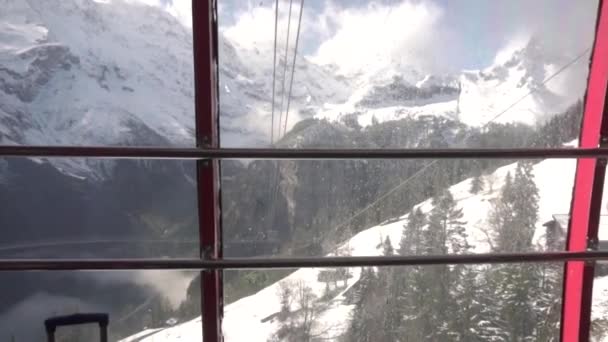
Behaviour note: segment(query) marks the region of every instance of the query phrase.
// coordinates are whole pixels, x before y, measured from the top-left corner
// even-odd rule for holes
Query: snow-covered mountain
[[[191,31],[162,9],[124,0],[103,1],[81,0],[62,2],[28,2],[2,0],[0,18],[0,103],[1,143],[88,145],[192,145],[194,124],[192,42]],[[267,143],[268,120],[270,111],[271,66],[268,62],[269,51],[250,50],[233,45],[222,37],[220,46],[221,66],[221,89],[223,141],[226,145]],[[293,106],[321,104],[331,98],[339,100],[345,96],[345,82],[333,79],[326,69],[299,58],[297,71],[300,80],[294,87]]]
[[[278,293],[282,283],[297,284],[303,282],[306,286],[310,287],[318,298],[322,298],[326,284],[317,280],[320,269],[300,269],[274,284],[251,296],[242,299],[225,307],[224,332],[226,341],[268,341],[278,329],[278,320],[274,317],[280,310],[281,305]],[[545,160],[535,165],[533,169],[534,178],[539,191],[539,212],[534,241],[537,249],[543,250],[546,227],[542,225],[554,219],[554,215],[563,215],[569,212],[576,163],[572,160]],[[514,173],[517,164],[511,164],[498,169],[493,173],[485,176],[488,184],[492,182],[492,186],[477,194],[470,193],[471,178],[449,188],[458,205],[463,211],[469,242],[475,248],[470,252],[481,253],[490,251],[493,233],[488,230],[487,214],[490,210],[491,201],[497,197],[506,177],[507,173]],[[359,280],[360,268],[351,268],[352,278],[347,281],[349,285],[326,301],[313,329],[314,334],[330,340],[343,333],[346,328],[353,306],[347,300],[346,294]],[[339,247],[344,250],[348,249],[353,256],[363,256],[382,255],[381,242],[388,236],[396,248],[408,218],[408,214],[362,231]],[[147,330],[122,341],[176,341],[180,340],[201,341],[200,325],[202,321],[198,318],[172,327]],[[608,301],[608,277],[597,279],[594,288],[594,319],[606,319],[608,314],[607,306],[600,304]],[[417,205],[424,213],[428,213],[434,208],[430,199]],[[605,231],[601,231],[601,239],[608,238]],[[292,303],[292,311],[298,311],[298,306]],[[608,193],[608,187],[604,187],[604,195]],[[604,196],[604,202],[608,199]]]
[[[553,115],[562,111],[569,105],[583,96],[587,74],[588,51],[580,55],[552,51],[551,47],[534,37],[506,47],[498,53],[492,65],[480,70],[465,70],[458,74],[444,75],[421,75],[406,69],[392,68],[390,73],[386,71],[380,75],[359,77],[356,89],[345,103],[328,103],[316,117],[339,121],[344,115],[355,114],[358,118],[359,124],[365,126],[371,124],[373,120],[379,122],[394,120],[406,117],[431,116],[441,115],[451,119],[455,119],[472,126],[482,126],[490,122],[519,122],[531,125],[541,123]]]
[[[83,145],[91,144],[104,145],[130,144],[153,145],[167,144],[192,145],[193,116],[192,111],[192,47],[190,33],[171,16],[154,8],[126,2],[116,3],[104,3],[85,0],[62,2],[21,2],[3,0],[0,20],[3,36],[0,52],[2,63],[2,121],[4,125],[3,143],[56,144]]]
[[[543,121],[564,109],[574,101],[583,97],[586,86],[589,51],[581,53],[580,51],[571,52],[555,51],[544,42],[533,37],[518,46],[509,47],[498,53],[494,65],[479,71],[465,71],[459,78],[462,93],[458,104],[459,118],[462,122],[472,125],[482,125],[489,121],[502,122],[520,122],[532,125]]]
[[[128,0],[19,1],[0,0],[0,144],[90,145],[174,145],[185,146],[194,144],[193,72],[191,31],[163,9]],[[298,121],[312,116],[336,120],[347,114],[355,114],[360,124],[399,119],[406,116],[441,115],[472,125],[482,125],[529,91],[536,91],[498,120],[517,121],[533,124],[564,108],[582,96],[586,63],[577,63],[561,76],[547,84],[542,82],[574,57],[561,52],[548,53],[549,48],[533,39],[499,53],[494,64],[482,70],[461,72],[449,75],[425,75],[409,66],[393,65],[370,68],[365,72],[344,76],[335,66],[318,64],[303,56],[297,57],[288,128]],[[220,34],[220,96],[222,145],[227,146],[261,146],[269,143],[272,94],[272,49],[263,45],[243,46]],[[283,93],[288,91],[290,70],[283,67],[283,55],[278,53],[276,92],[277,123]],[[53,161],[72,173],[84,176],[92,168],[86,161]],[[573,83],[573,74],[582,80]]]

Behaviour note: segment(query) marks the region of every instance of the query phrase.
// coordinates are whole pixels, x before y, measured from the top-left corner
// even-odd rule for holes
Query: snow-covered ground
[[[224,321],[225,341],[267,341],[274,333],[278,327],[276,319],[267,319],[279,312],[280,304],[278,293],[281,283],[288,282],[294,284],[301,281],[311,288],[319,298],[324,294],[325,284],[317,280],[319,269],[300,269],[274,284],[253,295],[226,306]],[[539,191],[539,215],[534,240],[540,250],[544,234],[544,223],[552,220],[554,216],[569,213],[576,162],[572,160],[563,160],[553,159],[540,162],[534,166],[535,181]],[[474,247],[473,253],[481,253],[490,251],[487,227],[487,216],[490,209],[490,201],[497,196],[507,173],[514,174],[516,163],[498,169],[492,174],[485,176],[485,189],[477,194],[470,194],[470,179],[452,186],[450,190],[464,214],[469,241]],[[381,255],[380,242],[388,236],[396,247],[400,239],[403,227],[407,220],[407,214],[387,224],[372,227],[357,234],[340,248],[350,248],[353,256]],[[344,303],[345,288],[331,300],[327,308],[321,314],[314,328],[314,332],[330,339],[344,332],[352,307]],[[201,341],[201,319],[197,319],[166,329],[149,330],[122,341]],[[594,303],[593,318],[608,317],[608,306],[599,304],[608,302],[608,277],[596,279],[594,291]],[[350,270],[353,276],[349,281],[349,287],[358,282],[360,269],[354,268]],[[432,208],[431,199],[417,205],[427,214]],[[600,233],[604,238],[608,237],[608,230]],[[292,310],[298,309],[292,305]],[[605,196],[608,187],[604,191]]]
[[[391,106],[362,110],[349,103],[338,105],[326,105],[315,117],[319,119],[325,119],[338,121],[346,115],[354,113],[359,113],[356,117],[359,125],[363,127],[371,125],[375,120],[379,123],[407,118],[416,118],[426,116],[442,116],[451,119],[458,119],[458,103],[456,99],[451,101],[432,103],[419,106]]]

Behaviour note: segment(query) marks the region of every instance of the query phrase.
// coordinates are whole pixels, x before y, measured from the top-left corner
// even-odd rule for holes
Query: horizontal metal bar
[[[204,270],[227,269],[260,269],[293,268],[342,267],[389,266],[414,266],[448,264],[488,264],[521,263],[556,262],[597,260],[608,260],[608,251],[587,251],[585,252],[513,253],[494,253],[451,255],[397,256],[321,257],[273,258],[228,258],[220,260],[182,259],[0,259],[0,271],[23,271],[38,270],[49,271],[72,270],[134,270],[143,269],[166,270]]]
[[[262,148],[215,148],[211,149],[199,148],[123,147],[87,147],[65,146],[0,146],[0,156],[9,157],[76,157],[99,158],[126,158],[135,159],[139,158],[156,159],[284,159],[292,160],[301,159],[534,159],[557,158],[608,158],[608,148],[480,148],[418,149],[284,149]]]

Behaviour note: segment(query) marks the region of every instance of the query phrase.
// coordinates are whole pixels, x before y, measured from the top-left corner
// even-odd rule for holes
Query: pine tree
[[[508,174],[498,199],[494,202],[490,217],[490,224],[497,233],[497,242],[496,246],[498,252],[516,252],[528,251],[532,249],[532,239],[538,217],[538,190],[535,185],[532,170],[532,163],[518,163],[514,179]],[[537,338],[539,320],[536,311],[536,303],[540,295],[540,284],[539,267],[529,264],[504,265],[497,268],[494,275],[497,279],[497,292],[502,301],[500,313],[511,341],[519,341]]]
[[[539,290],[535,292],[537,295],[534,303],[535,315],[539,318],[535,334],[537,340],[548,341],[559,341],[560,337],[561,301],[561,274],[563,267],[559,264],[540,264],[534,266],[539,270],[540,278]]]
[[[397,301],[401,312],[399,328],[399,341],[421,341],[432,332],[431,320],[428,316],[429,309],[427,309],[428,301],[426,301],[428,288],[424,282],[425,269],[420,266],[411,266],[403,269],[401,273],[400,286],[396,295],[391,295],[393,300]],[[422,254],[426,248],[423,244],[423,229],[426,224],[426,217],[423,213],[420,208],[414,209],[413,207],[408,216],[408,221],[403,230],[398,252],[401,255],[413,255]]]
[[[476,194],[483,190],[483,185],[484,187],[481,171],[478,167],[475,167],[474,170],[473,177],[471,181],[471,186],[469,191],[473,194]]]
[[[514,218],[517,225],[516,233],[520,234],[513,239],[520,243],[514,246],[516,251],[522,251],[531,250],[532,246],[532,240],[534,233],[536,224],[538,220],[538,212],[539,208],[538,204],[539,196],[538,189],[534,181],[533,168],[533,164],[529,162],[518,163],[518,164],[513,182]]]
[[[471,248],[468,244],[464,224],[462,210],[458,208],[450,192],[446,190],[439,196],[433,199],[433,208],[429,217],[428,229],[425,230],[424,241],[428,253],[435,254],[462,253]],[[450,290],[458,285],[463,275],[464,267],[451,267],[447,265],[430,266],[424,272],[425,284],[430,290],[428,298],[430,315],[425,319],[430,319],[436,327],[428,338],[435,340],[450,340],[452,320],[459,310]]]
[[[512,251],[511,246],[512,241],[509,236],[509,230],[514,226],[513,211],[514,204],[513,187],[511,174],[510,172],[506,175],[504,184],[500,191],[498,198],[495,199],[492,204],[492,208],[489,214],[489,223],[494,232],[497,234],[496,248],[498,252],[505,252]]]
[[[447,254],[450,250],[454,253],[460,253],[465,251],[470,248],[467,242],[466,230],[464,226],[465,222],[461,221],[463,217],[462,209],[457,208],[455,200],[450,192],[446,190],[441,195],[433,199],[433,209],[430,214],[429,221],[429,226],[426,232],[426,244],[431,248],[427,252],[439,254]]]
[[[426,218],[420,208],[415,209],[413,207],[408,216],[408,220],[407,225],[404,225],[398,251],[398,255],[416,255],[421,253],[422,249],[422,231],[426,223]]]
[[[476,315],[473,328],[475,332],[476,338],[472,340],[482,342],[484,341],[501,342],[509,341],[508,330],[505,323],[502,319],[501,314],[501,309],[504,304],[503,298],[497,292],[498,287],[496,273],[493,265],[492,267],[484,267],[481,271],[480,283],[477,289],[475,302],[477,306]]]
[[[394,249],[392,245],[392,243],[389,236],[388,237],[387,235],[382,244],[383,251],[383,255],[386,256],[390,256],[394,255]]]
[[[479,287],[477,279],[477,272],[473,266],[463,266],[459,269],[454,271],[459,278],[453,283],[454,301],[456,311],[452,313],[452,317],[450,329],[451,340],[456,341],[473,341],[476,337],[476,333],[475,328],[478,322],[480,308],[478,296]]]
[[[379,125],[379,121],[375,115],[372,115],[371,122],[372,126],[376,126]]]
[[[447,331],[448,330],[447,321],[448,316],[446,312],[448,296],[449,282],[449,267],[446,265],[434,265],[423,268],[420,281],[419,288],[425,288],[425,302],[421,308],[424,312],[421,318],[425,333],[424,339],[433,340],[448,340]],[[423,244],[425,254],[445,254],[448,252],[447,241],[448,214],[446,205],[449,199],[444,196],[433,198],[432,204],[434,206],[429,216],[427,229],[423,231]],[[430,331],[427,327],[429,326],[435,326]]]
[[[399,335],[399,331],[401,324],[401,306],[400,295],[402,287],[403,274],[393,267],[383,267],[378,270],[379,285],[378,290],[379,298],[385,303],[384,308],[377,317],[381,320],[382,328],[378,337],[378,341],[383,341],[387,342],[396,341]],[[390,239],[387,235],[383,243],[383,256],[394,256],[394,250]]]
[[[372,268],[362,268],[360,278],[355,294],[355,306],[351,315],[350,323],[344,338],[346,342],[372,342],[377,341],[376,336],[380,330],[381,326],[377,316],[380,307],[382,303],[377,300],[376,292],[379,282],[378,278],[375,272]]]

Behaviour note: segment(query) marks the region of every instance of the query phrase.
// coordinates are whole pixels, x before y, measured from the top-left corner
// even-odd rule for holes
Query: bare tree
[[[279,284],[278,294],[280,301],[281,308],[278,317],[280,321],[285,321],[287,318],[291,310],[291,305],[293,301],[293,283],[289,281],[284,281]]]
[[[351,273],[349,268],[339,268],[337,272],[338,277],[343,281],[343,286],[346,287],[348,286],[348,279],[352,277]],[[351,256],[353,250],[350,244],[350,240],[348,240],[345,244],[336,251],[336,256],[343,256],[341,257]]]
[[[310,341],[312,336],[311,333],[316,314],[315,309],[315,305],[316,297],[311,288],[306,285],[303,281],[297,283],[296,292],[296,300],[299,307],[299,314],[300,318],[298,326],[298,336],[297,341]]]
[[[313,339],[312,331],[315,321],[317,313],[316,302],[317,298],[310,287],[302,280],[297,282],[285,282],[280,284],[279,295],[281,303],[281,313],[279,316],[281,323],[279,328],[270,341],[277,342],[281,341],[288,342],[309,342]],[[291,311],[291,303],[296,304],[296,310]]]

